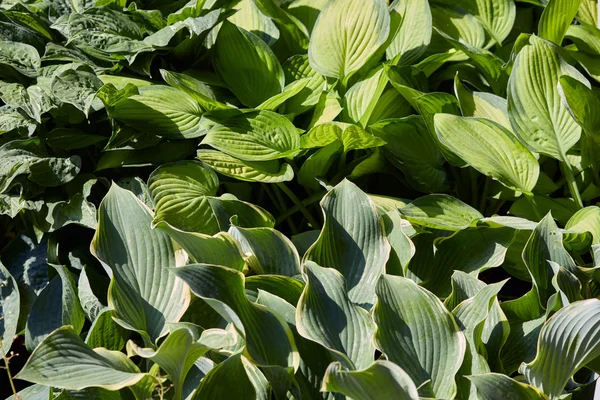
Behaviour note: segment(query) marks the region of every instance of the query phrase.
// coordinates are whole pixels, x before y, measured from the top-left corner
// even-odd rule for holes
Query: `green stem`
[[[4,361],[5,367],[5,369],[14,397],[17,398],[17,393],[16,388],[14,384],[12,375],[10,369],[9,365],[9,361],[4,353],[4,352],[0,346],[0,352],[2,353],[2,357]],[[1,342],[0,345],[1,347]]]
[[[321,229],[319,222],[315,219],[305,206],[300,200],[285,184],[286,183],[280,182],[282,183],[277,183],[277,187],[279,187],[294,203],[298,207],[300,211],[306,218],[313,228],[314,229]]]
[[[302,201],[301,203],[305,208],[321,200],[326,193],[327,192],[322,191],[315,193]],[[278,217],[276,221],[276,226],[282,222],[290,216],[300,211],[300,205],[295,205],[290,208]]]
[[[568,162],[569,161],[565,161],[560,163],[568,185],[572,196],[579,207],[583,209],[583,202],[576,182],[572,167]]]
[[[534,213],[534,215],[538,222],[541,221],[542,217],[540,213],[539,212],[537,205],[535,201],[534,196],[532,193],[522,193],[530,204]]]

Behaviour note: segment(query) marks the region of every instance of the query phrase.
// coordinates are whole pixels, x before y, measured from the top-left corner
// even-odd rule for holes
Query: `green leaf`
[[[140,95],[133,95],[114,104],[110,116],[134,128],[168,138],[178,139],[199,137],[207,133],[201,125],[201,119],[203,111],[198,102],[191,96],[185,92],[168,86],[160,85],[152,85],[139,88]]]
[[[385,227],[387,238],[391,248],[390,256],[386,264],[386,273],[394,275],[404,276],[404,271],[406,266],[414,255],[416,250],[414,244],[408,236],[403,230],[403,226],[410,225],[407,220],[403,220],[397,210],[393,210],[382,215]]]
[[[232,109],[233,108],[216,100],[215,96],[211,88],[201,81],[189,75],[182,73],[178,73],[161,69],[161,75],[165,81],[171,86],[185,92],[192,97],[199,103],[201,107],[208,111]]]
[[[207,144],[233,157],[246,161],[268,161],[293,156],[300,148],[300,137],[295,127],[287,118],[270,111],[251,111],[228,118],[216,124],[207,134],[201,144]]]
[[[388,359],[404,369],[416,385],[421,385],[430,380],[433,394],[437,398],[452,398],[456,393],[455,376],[462,363],[466,347],[465,337],[456,324],[452,315],[446,309],[438,298],[409,279],[384,274],[376,285],[378,300],[372,315],[377,326],[374,338],[377,348],[383,352]]]
[[[153,221],[154,226],[166,222],[184,231],[203,232],[205,226],[209,225],[206,221],[207,217],[212,211],[209,206],[207,196],[216,196],[219,184],[218,177],[214,171],[203,163],[195,161],[179,161],[174,163],[164,164],[153,172],[148,179],[148,188],[151,193],[155,207],[155,213]]]
[[[273,21],[260,10],[252,0],[243,0],[236,4],[234,8],[237,12],[230,17],[228,21],[245,30],[257,36],[267,44],[272,46],[280,37],[280,33]]]
[[[596,112],[600,107],[600,101],[593,91],[581,82],[569,76],[565,75],[560,77],[559,92],[564,104],[575,121],[583,128],[585,132],[592,136],[596,141],[600,142],[600,115]]]
[[[205,376],[191,400],[207,400],[230,397],[241,400],[267,400],[269,396],[268,382],[263,374],[250,360],[240,353],[236,353],[211,369],[209,373]],[[231,385],[233,379],[237,384]]]
[[[556,312],[546,323],[540,333],[536,358],[530,363],[521,365],[520,371],[532,385],[538,387],[551,399],[558,399],[568,381],[574,373],[586,364],[600,355],[600,301],[596,299],[588,299],[571,304]]]
[[[552,284],[552,279],[554,272],[552,267],[549,262],[554,262],[570,271],[575,271],[576,265],[574,261],[565,249],[563,245],[563,235],[552,218],[552,216],[549,212],[539,223],[532,233],[523,251],[523,259],[532,278],[533,284],[539,296],[541,306],[545,307],[548,299],[554,291]]]
[[[306,285],[297,306],[296,323],[299,334],[305,338],[320,344],[331,351],[334,355],[346,368],[355,369],[363,369],[372,364],[375,350],[371,340],[375,326],[367,311],[352,302],[347,295],[346,280],[336,269],[322,267],[311,261],[304,263],[304,270]]]
[[[93,134],[85,133],[76,129],[62,128],[58,128],[49,132],[46,136],[46,141],[49,146],[55,149],[69,150],[80,149],[92,146],[97,143],[107,140],[107,137]]]
[[[221,174],[243,181],[270,183],[278,183],[292,180],[294,176],[294,172],[291,166],[286,163],[281,163],[275,160],[255,162],[256,161],[244,161],[218,151],[210,150],[198,150],[197,154],[197,158]]]
[[[349,122],[360,124],[361,126],[366,127],[378,101],[384,90],[388,81],[383,65],[371,71],[366,78],[353,85],[346,93],[344,97],[344,111],[347,116]]]
[[[202,263],[226,266],[240,271],[244,268],[245,264],[239,243],[233,236],[225,232],[220,232],[212,236],[194,232],[186,232],[176,228],[167,223],[160,223],[155,229],[163,231],[185,250],[192,262],[197,263]]]
[[[425,51],[431,40],[432,32],[432,17],[430,7],[428,1],[424,0],[411,1],[405,0],[396,0],[390,5],[391,23],[390,33],[395,36],[386,50],[386,56],[388,60],[392,60],[399,56],[398,65],[411,65],[419,59]],[[399,24],[396,31],[396,24]]]
[[[61,101],[72,105],[84,113],[87,117],[95,99],[97,91],[103,86],[102,82],[96,75],[89,72],[81,71],[70,69],[54,77],[51,88],[54,96]]]
[[[145,376],[123,353],[101,349],[92,350],[81,341],[76,332],[69,327],[61,327],[44,339],[31,355],[26,364],[16,378],[31,382],[65,389],[78,390],[88,387],[98,387],[110,390],[116,390],[133,385]]]
[[[391,362],[387,361],[375,361],[372,365],[363,370],[357,371],[346,371],[342,369],[342,365],[338,362],[332,363],[328,368],[325,374],[323,387],[327,391],[341,393],[350,398],[356,399],[373,400],[391,398],[402,400],[418,400],[419,396],[415,385],[405,371]]]
[[[512,129],[508,115],[506,99],[486,92],[472,92],[465,88],[456,75],[455,80],[455,92],[458,99],[464,117],[473,117],[484,118],[495,122],[501,125],[510,131]]]
[[[390,119],[378,122],[370,126],[374,135],[382,139],[387,143],[383,147],[386,157],[403,172],[410,185],[419,191],[432,193],[446,191],[448,187],[446,172],[444,168],[445,160],[437,145],[432,139],[422,118],[417,116],[413,116],[401,119]]]
[[[382,222],[377,212],[375,205],[364,192],[348,180],[344,180],[323,197],[320,203],[324,213],[325,219],[324,225],[318,240],[305,254],[304,259],[338,270],[343,276],[347,284],[349,300],[370,309],[375,300],[375,284],[384,271],[385,264],[389,256],[390,246],[386,239]]]
[[[541,38],[546,39],[560,46],[567,30],[571,24],[579,9],[582,0],[549,0],[540,18],[538,26],[538,33]]]
[[[365,2],[356,0],[335,0],[327,3],[320,12],[312,32],[308,50],[308,54],[311,67],[322,75],[346,81],[354,73],[361,69],[388,39],[390,28],[390,18],[386,3],[382,0],[369,0]]]
[[[473,14],[477,17],[487,31],[500,46],[511,31],[515,22],[516,14],[516,10],[515,3],[511,0],[476,0],[469,3],[476,3],[471,6]]]
[[[0,348],[1,356],[4,357],[8,355],[15,335],[16,335],[20,311],[20,296],[16,280],[12,276],[8,270],[0,263],[0,297],[1,301],[0,312]]]
[[[169,335],[157,350],[150,348],[141,348],[131,341],[128,344],[129,348],[140,357],[151,360],[157,364],[168,374],[171,381],[174,386],[174,398],[180,400],[184,382],[186,376],[198,358],[202,356],[210,350],[217,350],[229,346],[235,342],[235,338],[231,333],[221,329],[208,329],[203,331],[200,338],[194,337],[191,331],[186,328],[179,328],[170,333]]]
[[[600,208],[596,206],[589,206],[578,211],[570,218],[565,227],[565,230],[579,232],[591,232],[593,239],[592,244],[600,244]]]
[[[292,242],[280,232],[271,228],[244,228],[232,225],[228,231],[239,243],[249,266],[254,272],[260,275],[266,274],[270,275],[295,276],[300,274],[300,259],[297,251]]]
[[[494,400],[500,397],[509,400],[548,400],[547,396],[542,393],[539,389],[517,381],[505,375],[494,373],[488,373],[484,374],[466,376],[475,386],[479,395],[484,400]]]
[[[85,342],[92,349],[101,347],[110,350],[121,351],[125,345],[130,333],[130,332],[117,324],[113,318],[115,316],[115,312],[106,308],[96,317],[91,326],[86,337]]]
[[[306,159],[298,172],[298,182],[302,185],[313,190],[317,190],[320,188],[320,184],[316,178],[323,178],[327,173],[335,162],[343,152],[343,145],[337,141],[335,141],[317,150]]]
[[[38,296],[29,313],[25,333],[25,343],[27,348],[31,351],[46,337],[53,331],[58,328],[65,325],[70,325],[76,333],[80,333],[85,323],[85,315],[78,299],[76,283],[67,268],[61,265],[52,265],[56,270],[57,274]]]
[[[530,150],[549,156],[562,161],[566,161],[566,153],[580,138],[581,129],[577,124],[568,114],[567,108],[562,104],[558,90],[559,76],[568,75],[586,84],[587,80],[574,68],[565,62],[559,55],[552,45],[539,38],[533,36],[529,40],[530,44],[524,46],[518,54],[509,80],[508,93],[508,112],[514,131]]]
[[[113,184],[100,206],[98,213],[98,228],[91,244],[91,252],[100,260],[112,279],[108,295],[108,303],[117,313],[120,325],[146,334],[152,342],[167,333],[167,322],[178,322],[190,303],[190,294],[184,282],[168,272],[165,267],[175,267],[184,264],[183,256],[177,253],[170,238],[163,232],[151,229],[153,216],[150,210],[132,193]]]
[[[225,267],[203,264],[196,264],[183,267],[169,269],[172,273],[185,281],[195,295],[201,298],[205,301],[226,320],[233,323],[238,331],[245,337],[245,353],[252,357],[256,364],[263,366],[272,366],[285,368],[298,366],[299,359],[292,333],[286,323],[270,310],[249,301],[244,292],[245,279],[241,272]]]
[[[509,188],[526,193],[531,193],[538,180],[539,172],[539,165],[536,159],[526,147],[522,145],[512,133],[497,123],[484,119],[459,117],[449,114],[437,114],[434,119],[437,134],[440,142],[474,168],[485,175],[490,176]]]
[[[249,107],[255,107],[271,97],[281,92],[284,86],[285,79],[281,65],[267,44],[255,35],[229,22],[224,22],[219,31],[215,47],[215,54],[213,61],[216,69],[224,81],[242,103]]]
[[[0,64],[0,73],[3,77],[15,72],[32,78],[38,76],[38,71],[41,65],[40,57],[38,52],[33,46],[23,43],[8,41],[0,41]]]
[[[483,217],[483,215],[465,203],[449,195],[436,194],[421,197],[411,202],[404,207],[399,209],[400,213],[412,223],[431,228],[457,231],[465,229],[471,226],[477,221]]]
[[[136,167],[158,165],[179,160],[187,157],[194,152],[196,145],[193,141],[168,141],[166,142],[161,142],[157,145],[141,149],[129,149],[129,148],[106,151],[100,159],[96,167],[96,171],[112,168],[125,167]]]

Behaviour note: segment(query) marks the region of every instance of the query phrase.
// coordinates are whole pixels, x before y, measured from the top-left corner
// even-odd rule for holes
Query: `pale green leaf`
[[[513,0],[470,0],[472,10],[471,10],[498,44],[501,45],[511,31],[516,17],[516,7]]]
[[[452,196],[440,194],[434,194],[421,197],[400,208],[400,213],[412,223],[436,229],[441,229],[457,231],[462,230],[472,225],[484,217],[480,212]]]
[[[227,154],[213,150],[198,150],[197,158],[215,170],[219,173],[239,180],[252,182],[275,183],[293,180],[294,172],[291,166],[286,163],[281,163],[276,160],[256,162],[254,161],[244,161],[233,157]]]
[[[320,344],[331,351],[340,362],[348,368],[355,369],[367,368],[373,361],[375,349],[371,340],[375,326],[367,311],[353,303],[348,297],[345,279],[339,272],[331,268],[321,267],[313,262],[307,261],[304,266],[306,285],[297,306],[296,323],[299,334],[305,338]]]
[[[328,368],[325,374],[323,386],[324,390],[341,393],[349,398],[365,400],[391,399],[392,398],[400,400],[418,400],[419,396],[415,385],[408,375],[399,367],[391,362],[382,360],[376,361],[366,369],[357,371],[351,371],[343,370],[342,365],[338,362],[332,363]]]
[[[387,41],[390,28],[390,18],[386,3],[382,0],[332,0],[327,3],[320,12],[311,35],[308,54],[312,68],[323,75],[339,79],[347,79],[367,63],[371,57],[377,53],[382,45]]]
[[[600,142],[600,113],[597,112],[600,108],[600,101],[593,91],[584,84],[574,78],[565,75],[560,77],[559,92],[564,103],[573,119],[583,128],[585,132],[593,137],[596,141]]]
[[[15,335],[16,335],[20,311],[20,296],[16,281],[4,266],[0,263],[0,352],[0,356],[4,357],[8,355]]]
[[[110,390],[118,390],[136,383],[145,376],[125,354],[119,352],[102,349],[93,350],[83,343],[75,331],[68,327],[62,327],[52,333],[36,348],[19,374],[17,378],[31,382],[65,389],[78,390],[88,387],[99,387]]]
[[[511,132],[497,123],[484,119],[459,117],[449,114],[436,114],[435,119],[435,127],[440,142],[478,171],[497,180],[509,188],[530,194],[538,180],[539,172],[539,165],[536,159],[527,148],[525,148]]]
[[[350,301],[370,308],[375,300],[375,284],[384,271],[385,264],[389,256],[390,246],[386,239],[382,222],[377,212],[375,205],[364,192],[348,180],[344,180],[330,191],[320,202],[325,216],[324,226],[317,241],[305,254],[304,259],[338,270],[343,276],[346,282]]]
[[[430,42],[432,34],[432,17],[430,7],[428,1],[424,0],[411,1],[409,0],[396,0],[390,5],[391,23],[391,33],[396,34],[386,50],[386,54],[388,61],[400,56],[397,65],[410,65],[417,61],[423,54]],[[396,20],[399,20],[399,26],[395,27]]]
[[[508,130],[512,130],[508,115],[506,99],[487,92],[472,92],[465,88],[456,75],[455,80],[455,92],[460,104],[461,110],[464,117],[471,117],[484,118],[495,122],[501,125]]]
[[[565,227],[566,230],[578,232],[589,232],[592,234],[593,240],[592,244],[600,244],[600,208],[596,206],[589,206],[578,211],[570,218]]]
[[[374,338],[377,348],[383,352],[389,360],[400,366],[418,386],[430,380],[433,393],[436,398],[452,398],[456,393],[455,376],[462,363],[466,347],[465,337],[458,327],[452,315],[446,309],[438,298],[409,279],[384,274],[376,286],[378,301],[373,313],[377,328]]]
[[[482,400],[494,400],[500,398],[508,400],[545,400],[549,399],[539,389],[517,381],[505,375],[496,373],[488,373],[484,374],[466,376],[475,386]]]
[[[567,30],[571,24],[579,9],[582,0],[549,0],[540,18],[538,28],[538,33],[540,37],[548,40],[560,46]]]
[[[154,341],[168,332],[167,322],[178,322],[191,301],[189,291],[184,282],[168,272],[165,267],[175,267],[184,264],[183,254],[177,252],[170,238],[163,232],[151,229],[153,216],[150,210],[132,193],[113,184],[100,206],[98,213],[98,228],[92,242],[91,251],[100,260],[112,279],[108,295],[109,306],[115,309],[120,319],[126,323],[128,328],[144,332]]]

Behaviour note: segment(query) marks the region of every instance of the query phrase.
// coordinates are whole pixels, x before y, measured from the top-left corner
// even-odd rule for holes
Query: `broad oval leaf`
[[[198,150],[197,154],[197,158],[205,163],[219,173],[242,181],[270,183],[278,183],[292,180],[294,176],[294,172],[291,166],[286,163],[281,163],[275,160],[257,162],[241,160],[224,153],[213,150]]]
[[[552,399],[558,399],[568,381],[574,373],[586,364],[600,355],[600,299],[589,299],[572,303],[558,311],[546,322],[540,333],[536,358],[530,363],[521,365],[519,370],[531,384],[539,388]]]
[[[269,111],[250,111],[226,119],[216,124],[207,134],[202,143],[207,144],[233,157],[246,161],[266,161],[293,156],[300,149],[300,137],[298,131],[288,119],[276,113]]]
[[[412,223],[436,229],[441,229],[457,231],[462,230],[472,225],[477,221],[484,217],[480,212],[461,201],[449,195],[436,194],[421,197],[411,202],[405,206],[399,209],[400,213]]]
[[[338,362],[332,363],[328,368],[325,374],[323,385],[325,390],[344,394],[348,398],[367,400],[392,399],[405,400],[419,400],[417,388],[406,372],[392,362],[382,360],[378,360],[366,369],[357,371],[347,371],[342,369],[342,365]]]
[[[418,386],[430,380],[433,393],[436,398],[452,398],[456,392],[455,376],[461,366],[466,348],[465,336],[458,327],[452,315],[446,309],[438,298],[409,279],[384,274],[376,285],[378,301],[374,309],[373,315],[377,328],[374,338],[377,348],[383,352],[389,360],[400,366]]]
[[[134,128],[168,138],[178,139],[199,137],[206,132],[201,125],[201,119],[203,111],[198,102],[188,94],[183,91],[165,85],[151,85],[138,88],[141,94],[132,96],[115,103],[110,113],[110,116]]]
[[[348,180],[344,180],[323,197],[320,203],[325,216],[324,226],[316,242],[305,254],[304,259],[309,260],[321,265],[338,270],[344,276],[347,286],[349,300],[370,309],[375,299],[375,284],[384,271],[385,265],[389,256],[390,246],[386,239],[383,224],[374,204],[365,193]]]
[[[508,113],[514,131],[530,150],[541,153],[562,161],[566,161],[566,153],[580,138],[581,129],[577,124],[568,114],[566,107],[562,104],[558,90],[559,76],[568,75],[582,82],[588,82],[578,71],[563,60],[551,44],[533,35],[529,40],[530,44],[524,46],[518,54],[508,83]]]
[[[559,92],[566,107],[573,118],[584,130],[587,133],[591,135],[595,140],[600,142],[600,115],[597,111],[600,107],[600,101],[593,91],[580,81],[568,75],[560,76]]]
[[[225,21],[221,27],[216,41],[214,63],[217,70],[225,82],[232,90],[242,103],[249,107],[255,107],[271,97],[281,92],[285,83],[284,73],[279,62],[268,45],[255,35],[229,22]]]
[[[432,16],[428,0],[396,0],[390,5],[391,21],[391,34],[396,34],[386,50],[387,59],[392,60],[399,56],[398,65],[410,65],[417,61],[425,51],[431,40],[432,32]],[[394,33],[396,19],[400,25]]]
[[[371,57],[377,53],[388,38],[390,27],[390,18],[386,3],[382,0],[330,0],[320,12],[311,35],[308,52],[311,67],[323,75],[339,79],[346,79],[366,64]]]
[[[68,327],[63,327],[56,330],[42,341],[30,357],[16,378],[45,385],[74,390],[78,390],[90,387],[99,387],[110,390],[117,390],[134,384],[141,380],[146,374],[140,372],[136,365],[121,352],[99,349],[93,350],[83,343],[75,331]]]
[[[567,31],[578,11],[582,0],[549,0],[540,18],[538,28],[538,33],[540,37],[548,40],[560,46]]]
[[[512,133],[497,123],[485,119],[460,117],[449,114],[437,114],[434,120],[436,131],[440,142],[474,168],[486,175],[490,176],[509,188],[530,194],[537,182],[539,175],[539,165],[536,159],[526,147],[522,145]]]
[[[517,381],[505,375],[497,373],[488,373],[484,374],[466,376],[475,386],[479,395],[485,400],[494,400],[500,398],[508,400],[547,400],[548,397],[536,388]]]
[[[178,322],[190,303],[190,293],[184,282],[168,272],[167,267],[176,267],[183,264],[182,255],[177,253],[171,240],[164,232],[151,229],[153,216],[150,210],[132,193],[113,184],[100,206],[98,213],[98,228],[92,241],[91,250],[112,277],[111,287],[108,298],[110,306],[116,310],[119,317],[131,328],[147,333],[152,342],[167,333],[167,322]]]

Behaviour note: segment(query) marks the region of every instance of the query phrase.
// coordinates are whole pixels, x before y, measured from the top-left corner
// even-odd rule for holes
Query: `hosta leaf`
[[[293,304],[297,304],[305,285],[304,282],[298,279],[279,275],[254,275],[246,278],[246,284],[245,288],[247,297],[252,301],[256,302],[260,294],[266,292],[275,296],[279,297],[291,305]],[[294,318],[293,324],[295,324],[295,316]]]
[[[485,44],[486,40],[485,30],[481,22],[472,14],[463,12],[460,8],[447,4],[435,2],[431,6],[433,26],[456,40],[460,40],[476,48],[483,48]],[[439,45],[440,41],[435,38],[430,45]]]
[[[244,228],[235,226],[231,226],[229,232],[240,244],[242,250],[246,257],[249,267],[256,273],[260,275],[267,274],[272,275],[295,276],[300,274],[300,259],[297,251],[292,242],[280,232],[271,228]]]
[[[492,177],[509,188],[530,194],[538,180],[539,172],[539,165],[535,157],[519,141],[509,130],[494,122],[483,119],[459,117],[449,114],[438,114],[435,118],[435,127],[440,142],[474,168],[484,174]]]
[[[275,160],[257,162],[240,160],[222,152],[211,150],[198,150],[197,157],[199,159],[221,174],[244,181],[254,182],[273,183],[283,182],[292,180],[294,176],[294,172],[291,166],[286,163],[281,163]]]
[[[397,210],[393,210],[382,215],[385,227],[387,238],[391,248],[389,260],[386,264],[386,273],[393,275],[403,276],[405,267],[414,255],[416,250],[413,243],[403,229],[409,222],[402,219]]]
[[[381,0],[370,0],[363,2],[356,0],[335,0],[327,3],[320,12],[312,32],[308,52],[310,63],[313,69],[323,75],[339,79],[346,79],[366,64],[373,55],[377,53],[388,38],[390,27],[390,18],[386,3]]]
[[[140,95],[132,96],[118,102],[114,105],[110,115],[125,124],[144,131],[168,138],[180,139],[197,137],[203,135],[205,131],[200,124],[203,111],[197,101],[191,96],[183,91],[165,85],[152,85],[139,87]]]
[[[600,244],[600,208],[596,206],[589,206],[578,211],[570,218],[565,227],[565,230],[579,232],[589,232],[592,234],[593,240],[592,244]]]
[[[111,390],[117,390],[136,383],[145,376],[123,353],[101,349],[93,350],[83,343],[75,331],[68,327],[62,327],[52,333],[36,348],[19,374],[17,378],[49,386],[74,390],[78,390],[88,387],[99,387]]]
[[[484,400],[493,400],[500,397],[509,400],[545,400],[549,399],[539,389],[517,381],[505,375],[494,373],[488,373],[484,374],[466,376],[475,386],[479,395]]]
[[[58,328],[65,325],[70,325],[76,333],[80,333],[85,322],[85,315],[78,299],[76,284],[68,269],[61,265],[52,265],[56,270],[57,274],[38,296],[29,313],[25,333],[25,343],[27,348],[31,351],[46,337],[53,331]]]
[[[203,263],[226,266],[240,271],[244,268],[245,262],[242,256],[240,245],[233,236],[225,232],[220,232],[212,236],[194,232],[186,232],[173,227],[167,223],[161,223],[155,228],[165,232],[186,251],[191,261],[197,263]]]
[[[15,71],[28,77],[35,77],[38,75],[38,71],[41,65],[39,53],[33,46],[23,43],[8,41],[0,41],[0,70],[0,75],[3,77],[12,75],[11,72]]]
[[[396,0],[390,5],[391,23],[391,28],[390,33],[394,33],[396,19],[399,20],[399,26],[392,41],[386,50],[387,59],[391,60],[399,56],[398,65],[410,65],[417,61],[425,51],[430,42],[432,34],[432,17],[430,7],[428,1],[424,0],[411,1],[405,0]]]
[[[392,398],[402,400],[417,400],[419,397],[416,386],[407,374],[399,367],[390,361],[376,361],[366,369],[358,371],[346,371],[342,369],[342,365],[338,362],[332,363],[327,370],[324,379],[324,389],[328,391],[341,393],[350,398],[357,399],[372,400],[388,398]]]
[[[324,90],[320,92],[320,96],[316,105],[309,127],[311,128],[315,126],[333,121],[340,113],[343,109],[340,103],[340,99],[337,93]]]
[[[249,107],[254,107],[271,97],[281,92],[283,88],[285,79],[281,65],[267,44],[255,35],[229,22],[224,22],[220,29],[215,48],[215,56],[213,60],[215,67],[225,82],[232,90],[242,103]]]
[[[153,216],[150,210],[132,193],[113,184],[100,206],[98,213],[98,227],[91,246],[92,253],[100,260],[112,279],[108,295],[109,306],[116,310],[117,314],[127,328],[145,332],[152,342],[168,332],[166,322],[177,322],[189,305],[190,297],[189,291],[184,282],[168,272],[165,267],[175,267],[183,264],[182,254],[177,254],[171,239],[163,232],[151,229]]]
[[[214,126],[208,133],[202,142],[233,157],[246,161],[266,161],[293,156],[298,150],[300,146],[300,137],[294,125],[285,117],[270,111],[250,111],[227,119]]]
[[[375,298],[374,285],[384,271],[385,265],[389,255],[390,247],[386,239],[382,223],[374,204],[357,186],[349,181],[344,180],[330,191],[320,202],[325,216],[325,222],[318,240],[307,252],[303,259],[338,270],[344,276],[347,286],[349,299],[354,303],[370,308],[374,302]]]
[[[473,13],[475,15],[498,44],[501,45],[505,39],[510,33],[516,18],[516,10],[515,3],[511,0],[470,0]]]
[[[249,301],[244,292],[244,276],[238,271],[228,268],[219,266],[202,264],[196,264],[169,270],[189,284],[193,293],[205,301],[224,318],[235,325],[237,329],[245,338],[246,345],[245,352],[259,365],[265,366],[292,367],[296,368],[299,362],[299,358],[292,335],[287,324],[269,310]]]
[[[96,96],[96,92],[102,87],[103,83],[96,75],[89,72],[81,71],[77,71],[72,69],[64,72],[59,75],[55,76],[52,82],[52,91],[54,96],[61,101],[72,105],[84,113],[87,117],[93,102]]]
[[[14,337],[17,332],[17,328],[20,311],[20,296],[16,280],[12,276],[8,270],[0,263],[0,295],[1,303],[0,310],[0,350],[2,357],[9,355],[9,353]]]
[[[582,0],[549,0],[540,18],[538,29],[538,33],[540,37],[548,40],[560,46],[567,30],[578,11],[581,1]]]
[[[199,103],[201,107],[208,111],[230,109],[233,108],[216,100],[213,92],[206,84],[191,76],[186,74],[163,70],[161,70],[161,75],[165,81],[171,86],[185,92],[195,99]]]
[[[595,298],[576,302],[563,308],[554,314],[546,323],[540,333],[536,358],[530,363],[521,365],[520,371],[531,384],[539,388],[552,399],[558,399],[568,381],[574,373],[586,364],[600,355],[600,301]]]
[[[458,231],[467,228],[483,217],[482,214],[465,203],[451,196],[439,194],[434,194],[421,197],[411,202],[404,207],[400,208],[400,213],[412,223],[436,229],[442,229]]]
[[[268,382],[263,374],[250,360],[240,353],[236,353],[210,370],[210,372],[205,376],[191,400],[207,400],[231,397],[242,400],[267,400],[269,396]],[[237,383],[231,386],[232,379]]]
[[[279,39],[280,35],[279,31],[276,26],[270,18],[261,12],[253,0],[243,0],[236,4],[234,8],[237,12],[230,17],[228,21],[236,25],[257,36],[262,40],[269,45],[272,45]]]
[[[299,334],[305,338],[320,344],[332,351],[337,359],[348,368],[355,369],[367,368],[373,362],[374,348],[371,339],[375,326],[367,311],[353,303],[347,295],[346,283],[343,276],[334,269],[321,267],[313,262],[307,261],[304,266],[306,285],[297,306],[296,323]]]
[[[115,316],[115,312],[107,308],[106,308],[96,317],[91,326],[86,337],[85,342],[92,349],[101,347],[110,350],[121,351],[125,345],[130,333],[130,332],[117,324],[113,318]]]
[[[579,9],[577,17],[582,22],[589,25],[595,26],[597,25],[598,15],[597,4],[599,3],[595,0],[582,0]]]
[[[383,274],[376,287],[378,299],[373,315],[377,328],[374,338],[377,348],[383,352],[388,359],[403,368],[417,386],[430,380],[433,393],[436,398],[452,398],[456,392],[455,376],[462,363],[466,347],[465,337],[456,324],[453,317],[445,308],[438,298],[409,279]]]
[[[134,353],[143,358],[149,359],[156,363],[168,374],[171,381],[174,386],[174,398],[177,399],[181,398],[184,381],[186,376],[198,358],[199,358],[210,350],[216,350],[230,345],[236,341],[231,333],[221,329],[210,329],[204,330],[199,338],[195,337],[191,331],[186,328],[179,328],[169,334],[169,335],[157,350],[150,348],[141,348],[131,341],[128,345]]]
[[[472,92],[465,88],[460,81],[457,74],[455,81],[455,92],[458,99],[464,117],[473,117],[484,118],[495,122],[501,125],[507,129],[512,130],[507,110],[507,101],[503,98],[487,92]]]
[[[412,187],[420,191],[433,193],[446,191],[447,187],[447,175],[443,167],[445,160],[437,145],[432,139],[422,118],[417,116],[413,116],[401,119],[390,119],[379,122],[370,126],[371,131],[387,143],[383,146],[386,157],[404,173],[406,178]]]
[[[155,207],[155,213],[153,221],[154,226],[166,222],[185,231],[208,233],[217,233],[215,232],[204,232],[205,227],[210,224],[206,222],[212,212],[209,205],[207,197],[216,195],[219,183],[216,173],[209,167],[203,163],[195,161],[181,161],[173,163],[164,164],[153,172],[148,179],[148,187],[151,193]]]
[[[569,76],[565,75],[560,77],[559,92],[566,107],[573,118],[581,127],[597,141],[600,141],[600,116],[597,111],[600,107],[600,101],[593,91],[580,81]]]
[[[456,269],[452,275],[451,279],[452,293],[445,299],[444,304],[451,312],[463,301],[475,296],[479,291],[485,287],[485,283],[481,281],[472,275]]]
[[[563,235],[549,213],[542,219],[532,233],[523,251],[523,259],[532,278],[533,284],[536,289],[540,299],[540,305],[544,308],[549,297],[554,291],[551,283],[554,272],[550,262],[554,262],[572,272],[576,268],[576,264],[564,247],[562,241]]]
[[[566,152],[579,140],[581,129],[577,124],[568,114],[566,107],[562,104],[558,90],[559,76],[568,75],[584,83],[588,82],[578,71],[564,61],[550,44],[539,38],[533,36],[529,40],[530,44],[524,46],[518,54],[509,80],[508,93],[508,110],[511,123],[515,132],[524,143],[533,151],[547,155],[560,160],[566,160]]]
[[[337,141],[335,141],[318,150],[306,159],[298,172],[298,182],[302,185],[313,190],[318,190],[320,187],[318,180],[315,178],[321,178],[325,176],[331,167],[342,153],[343,149],[343,145]]]
[[[302,93],[307,86],[314,81],[314,79],[308,78],[304,78],[293,82],[286,86],[281,93],[270,98],[262,103],[256,107],[257,110],[276,111],[279,107],[287,101],[295,96],[304,97]]]
[[[371,72],[369,76],[353,85],[346,93],[344,97],[344,110],[347,114],[348,122],[358,123],[365,128],[375,107],[387,84],[388,80],[387,76],[383,67],[379,67]]]

